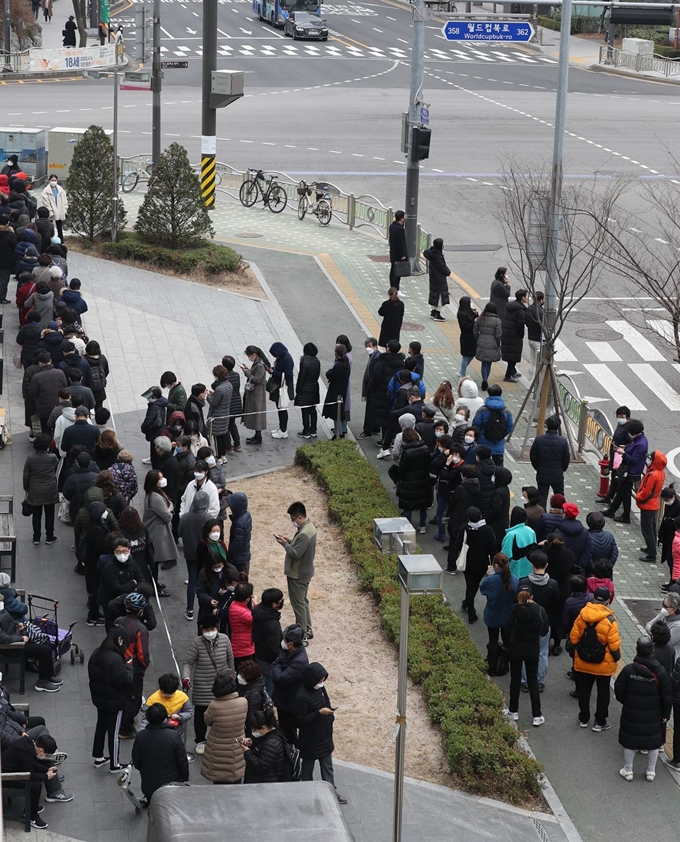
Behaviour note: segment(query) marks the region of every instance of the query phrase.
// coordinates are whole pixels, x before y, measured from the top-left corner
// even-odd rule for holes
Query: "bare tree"
[[[72,0],[73,8],[79,35],[79,48],[87,47],[87,11],[88,7],[87,0]]]

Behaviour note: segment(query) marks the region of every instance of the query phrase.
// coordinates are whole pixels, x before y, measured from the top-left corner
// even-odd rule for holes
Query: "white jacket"
[[[50,219],[55,220],[65,220],[68,210],[68,198],[66,192],[62,186],[57,183],[57,197],[55,201],[51,186],[49,184],[43,189],[40,200],[39,206],[48,208],[50,212]]]
[[[188,484],[181,500],[179,513],[180,517],[184,514],[190,511],[191,505],[198,490],[206,492],[209,496],[210,500],[207,512],[208,518],[217,518],[220,509],[219,496],[216,485],[209,479],[207,478],[199,490],[196,479]]]

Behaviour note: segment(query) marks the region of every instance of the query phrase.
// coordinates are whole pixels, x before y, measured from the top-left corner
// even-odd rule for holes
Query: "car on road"
[[[326,41],[328,40],[329,31],[326,22],[316,15],[305,12],[290,12],[284,24],[284,35],[290,35],[294,40],[299,39],[310,39]]]

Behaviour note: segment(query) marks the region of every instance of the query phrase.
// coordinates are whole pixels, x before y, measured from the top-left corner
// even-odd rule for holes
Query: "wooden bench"
[[[25,832],[31,832],[31,827],[30,823],[31,817],[31,787],[30,772],[3,772],[0,776],[3,800],[6,798],[11,805],[11,798],[23,798],[23,805],[24,827]],[[22,812],[18,809],[15,811],[4,808],[4,817],[21,816]]]
[[[20,695],[25,695],[26,656],[24,641],[10,644],[0,644],[0,663],[8,667],[13,664],[19,664],[19,689]],[[25,590],[21,589],[17,589],[17,594],[25,603]],[[5,672],[5,680],[9,679],[6,672]],[[19,705],[14,706],[19,710]]]
[[[14,520],[13,501],[13,495],[0,495],[0,570],[10,573],[10,581],[13,583],[16,579],[16,532]],[[9,569],[5,571],[4,559],[9,559]]]

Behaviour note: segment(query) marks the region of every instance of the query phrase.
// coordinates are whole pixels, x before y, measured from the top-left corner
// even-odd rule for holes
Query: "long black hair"
[[[348,337],[343,334],[339,334],[336,339],[336,345],[340,344],[344,345],[347,353],[350,353],[352,350],[352,346],[350,341]]]
[[[475,319],[477,314],[475,312],[472,308],[471,304],[471,300],[470,296],[462,296],[459,302],[459,306],[457,314],[458,317],[463,316],[467,316],[468,318]]]
[[[496,304],[492,302],[488,302],[485,306],[482,312],[479,317],[479,322],[481,323],[485,321],[487,315],[496,315],[497,317],[498,312]]]
[[[265,368],[270,368],[271,364],[269,360],[263,351],[259,347],[252,345],[248,345],[245,350],[245,353],[248,357],[253,354],[255,354],[258,356],[265,366]]]

